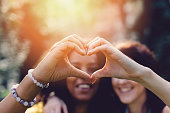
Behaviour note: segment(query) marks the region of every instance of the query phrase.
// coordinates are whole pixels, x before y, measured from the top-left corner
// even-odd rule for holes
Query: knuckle
[[[81,38],[76,34],[73,34],[73,37],[79,39]]]
[[[87,48],[91,49],[92,47],[92,45],[88,45],[90,46]]]
[[[100,38],[100,40],[99,38],[100,42],[104,41],[104,38]]]
[[[100,39],[99,35],[98,37],[97,35],[96,39]]]
[[[106,50],[109,49],[109,46],[105,45],[103,45],[102,48]]]
[[[66,46],[71,44],[68,42],[64,42],[64,46],[65,44]]]
[[[71,35],[65,38],[67,39],[65,40],[69,41],[73,39],[73,35]]]
[[[72,36],[78,36],[76,34],[72,34]]]

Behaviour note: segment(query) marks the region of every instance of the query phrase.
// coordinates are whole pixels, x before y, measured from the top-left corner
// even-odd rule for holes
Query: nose
[[[125,79],[119,79],[117,82],[122,85],[127,83],[129,81]]]
[[[91,84],[91,83],[83,79],[79,78],[77,78],[77,83],[86,83]]]

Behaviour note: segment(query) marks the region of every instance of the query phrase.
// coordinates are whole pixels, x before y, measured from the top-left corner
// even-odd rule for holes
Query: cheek
[[[73,92],[74,88],[74,85],[76,81],[74,77],[70,77],[66,79],[67,87],[70,92]]]
[[[138,96],[144,93],[145,93],[145,88],[142,86],[139,85],[135,87],[135,92],[136,96]]]
[[[118,86],[118,84],[117,80],[114,79],[116,78],[112,78],[112,81],[111,79],[113,89]]]
[[[135,93],[141,93],[145,91],[145,88],[141,85],[139,83],[132,81],[129,82],[134,88]]]
[[[138,100],[140,98],[144,97],[146,95],[146,91],[144,87],[139,84],[136,84],[136,85],[133,90],[133,92],[129,95],[128,96],[131,100],[132,101]]]
[[[112,78],[111,83],[112,81],[112,87],[115,93],[118,95],[118,84],[117,80],[114,79],[116,78]]]

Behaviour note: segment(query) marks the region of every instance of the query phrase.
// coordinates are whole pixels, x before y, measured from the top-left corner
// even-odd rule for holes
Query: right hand
[[[71,76],[73,77],[77,77],[82,78],[88,81],[90,81],[90,75],[76,68],[72,65],[70,63],[68,59],[68,55],[70,51],[74,50],[81,55],[85,55],[86,53],[85,49],[85,45],[83,41],[81,40],[79,36],[75,35],[71,35],[56,43],[52,48],[46,56],[38,65],[33,72],[33,77],[34,75],[35,79],[43,83],[52,82],[54,82]]]
[[[67,106],[66,105],[62,100],[55,96],[51,96],[53,97],[50,97],[47,99],[47,103],[45,104],[43,113],[68,113]]]
[[[148,70],[147,68],[137,63],[125,55],[120,51],[114,47],[111,43],[104,39],[99,37],[96,38],[87,44],[88,50],[88,55],[96,54],[96,53],[101,51],[102,52],[105,54],[106,58],[106,62],[105,66],[101,69],[95,72],[91,75],[92,82],[93,82],[97,79],[103,77],[114,77],[118,78],[134,80],[138,80],[141,75],[144,74],[145,71]]]

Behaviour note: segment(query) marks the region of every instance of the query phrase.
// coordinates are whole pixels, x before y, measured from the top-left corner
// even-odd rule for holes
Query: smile
[[[119,91],[123,93],[127,93],[133,90],[133,88],[131,87],[128,87],[124,88],[119,88]]]
[[[88,84],[80,84],[76,85],[76,88],[84,89],[88,89],[92,88],[92,85]]]

